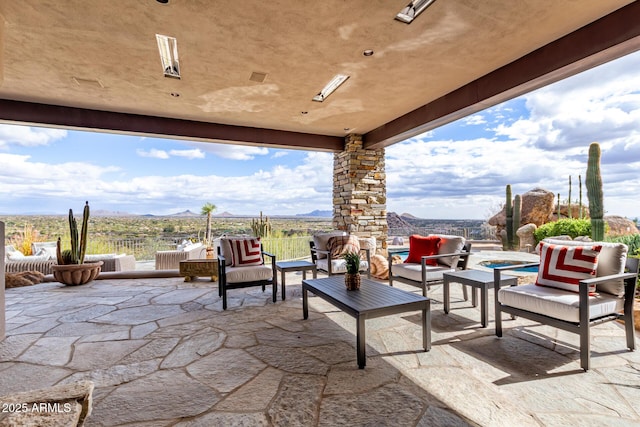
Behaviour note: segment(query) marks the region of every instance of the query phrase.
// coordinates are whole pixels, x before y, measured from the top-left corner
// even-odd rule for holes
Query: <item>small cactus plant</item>
[[[82,225],[79,233],[76,219],[74,218],[72,209],[69,209],[70,245],[71,243],[71,248],[63,251],[61,247],[61,239],[58,237],[57,244],[57,261],[59,265],[78,264],[83,264],[86,252],[87,242],[88,223],[90,212],[87,200],[84,207]]]

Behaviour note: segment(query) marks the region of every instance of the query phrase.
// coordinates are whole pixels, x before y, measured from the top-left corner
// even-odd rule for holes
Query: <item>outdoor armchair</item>
[[[627,257],[628,246],[619,243],[561,241],[548,240],[541,245],[541,262],[526,265],[539,265],[539,272],[534,284],[501,288],[495,292],[495,317],[496,335],[502,338],[502,313],[509,313],[513,317],[518,316],[580,335],[579,346],[581,368],[586,371],[590,368],[590,328],[602,323],[623,318],[627,346],[632,352],[635,348],[633,303],[638,273],[638,259]],[[523,267],[523,265],[501,267],[494,269],[494,283],[500,283],[500,278],[503,271]],[[593,271],[595,265],[595,274],[590,274],[588,270]]]
[[[347,273],[346,262],[343,257],[344,253],[349,252],[358,252],[360,259],[360,272],[365,272],[369,278],[370,276],[371,255],[376,251],[376,242],[375,237],[360,237],[340,231],[316,234],[310,242],[310,250],[312,262],[316,265],[317,270],[328,274],[329,276]]]
[[[272,301],[276,303],[277,289],[276,256],[264,251],[259,238],[247,237],[222,237],[218,248],[219,292],[223,302],[223,310],[227,310],[227,290],[233,289],[257,286],[261,286],[264,293],[267,285],[272,286]],[[264,256],[270,257],[270,263],[265,265]]]
[[[427,296],[427,290],[433,285],[442,284],[444,273],[467,269],[471,248],[471,243],[465,241],[464,236],[434,235],[425,236],[413,235],[410,239],[409,255],[404,263],[394,264],[391,259],[400,252],[406,252],[406,248],[402,250],[389,251],[389,285],[393,286],[394,280],[421,288],[423,296]],[[464,299],[468,300],[466,287],[463,285]]]

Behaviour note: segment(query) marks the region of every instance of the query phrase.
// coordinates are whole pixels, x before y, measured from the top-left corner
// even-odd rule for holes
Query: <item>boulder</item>
[[[534,224],[538,226],[550,221],[553,214],[554,204],[555,197],[553,193],[540,188],[536,188],[521,195],[521,224]],[[506,226],[506,211],[504,206],[501,211],[488,220],[489,224],[497,227],[497,234]]]
[[[537,228],[536,224],[530,223],[522,226],[517,230],[516,234],[519,239],[519,248],[528,250],[526,252],[531,252],[535,248],[536,244],[534,233]]]
[[[548,222],[553,214],[555,195],[551,192],[540,188],[536,188],[525,193],[521,196],[522,201],[521,224],[534,224],[538,226]]]
[[[629,219],[619,216],[605,216],[604,219],[608,225],[609,229],[606,236],[617,236],[633,234],[640,234],[640,232],[637,227],[635,223]]]

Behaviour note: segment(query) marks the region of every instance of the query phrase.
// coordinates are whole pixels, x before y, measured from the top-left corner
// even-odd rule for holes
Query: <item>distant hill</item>
[[[215,217],[234,217],[234,215],[226,211],[221,213],[213,215]]]
[[[296,216],[313,217],[332,217],[333,215],[333,211],[329,210],[315,210],[311,212],[304,214],[296,214]]]
[[[419,218],[411,214],[407,213],[404,213],[400,214],[400,217],[406,219],[419,219]]]
[[[202,215],[193,212],[189,210],[185,210],[187,211],[171,214],[167,216],[182,217],[198,217]]]
[[[127,212],[118,211],[100,210],[92,210],[91,213],[92,216],[110,217],[127,216],[131,216],[133,215]]]

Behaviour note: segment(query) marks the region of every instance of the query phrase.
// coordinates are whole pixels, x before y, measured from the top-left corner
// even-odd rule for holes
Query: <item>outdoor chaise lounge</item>
[[[46,275],[52,274],[52,266],[57,264],[55,252],[55,241],[53,246],[50,245],[51,242],[38,242],[32,244],[32,252],[40,255],[25,256],[11,245],[5,247],[5,272],[10,273],[16,273],[26,271],[38,271]],[[103,261],[101,272],[130,271],[135,270],[136,266],[136,260],[133,255],[119,254],[90,254],[85,256],[85,262],[98,261]]]
[[[397,281],[421,288],[423,296],[427,296],[427,291],[430,286],[442,283],[444,273],[466,270],[471,249],[471,243],[465,241],[464,237],[458,236],[433,234],[428,236],[411,235],[409,239],[409,255],[404,263],[394,264],[392,259],[398,252],[407,251],[389,251],[389,285],[393,287],[393,282]],[[467,300],[467,288],[463,286],[465,300]]]
[[[261,285],[263,293],[268,285],[272,286],[272,301],[276,303],[277,289],[276,256],[264,251],[259,238],[251,237],[222,237],[218,249],[218,265],[219,273],[218,277],[219,289],[219,294],[222,298],[223,310],[227,310],[227,290]],[[272,261],[265,265],[264,259],[265,254]]]
[[[341,257],[344,253],[350,251],[360,253],[360,272],[366,272],[368,277],[370,277],[371,254],[375,254],[376,248],[376,241],[375,237],[362,237],[351,235],[342,231],[333,231],[335,232],[320,233],[313,236],[313,240],[310,243],[311,258],[318,271],[324,272],[330,276],[338,274],[342,274],[346,273],[346,261]]]
[[[534,284],[501,288],[495,295],[495,313],[496,335],[502,337],[502,312],[508,313],[578,334],[581,338],[579,347],[581,366],[586,372],[590,367],[590,328],[602,323],[623,318],[626,337],[626,343],[629,350],[635,350],[635,340],[633,314],[633,302],[638,272],[638,259],[627,258],[627,246],[620,243],[585,242],[545,239],[540,245],[541,256],[538,275]],[[500,283],[501,273],[506,270],[524,267],[521,265],[496,268],[494,283]]]
[[[201,243],[183,242],[176,250],[160,251],[156,252],[155,257],[155,270],[179,270],[179,262],[184,260],[205,258],[206,254],[206,247]]]

